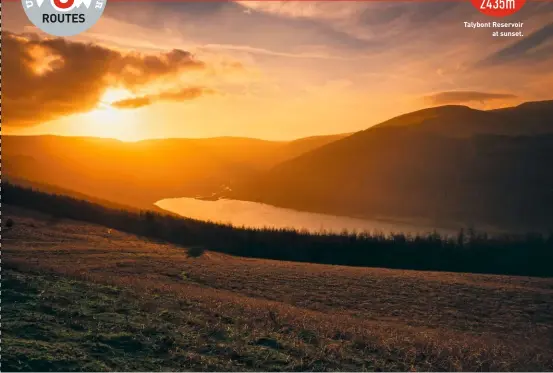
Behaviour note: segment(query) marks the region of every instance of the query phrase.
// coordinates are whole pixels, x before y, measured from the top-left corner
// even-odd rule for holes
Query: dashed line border
[[[2,275],[1,270],[2,272],[1,259],[1,238],[2,240],[1,231],[1,226],[2,221],[1,216],[1,178],[2,174],[1,169],[1,129],[2,125],[1,106],[1,79],[2,71],[1,64],[2,56],[1,52],[2,46],[2,1],[0,1],[0,373],[2,370],[2,354],[1,356],[2,348],[2,343],[1,345],[2,337],[1,307],[2,283]]]

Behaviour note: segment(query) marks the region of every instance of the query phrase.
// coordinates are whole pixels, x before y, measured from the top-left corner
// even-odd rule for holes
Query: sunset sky
[[[2,4],[3,134],[48,134],[110,137],[126,140],[171,137],[245,136],[274,140],[285,140],[308,136],[358,131],[394,116],[429,106],[447,104],[463,104],[478,108],[489,108],[515,105],[523,101],[553,98],[553,2],[528,2],[520,12],[501,21],[524,22],[524,38],[493,38],[490,29],[464,28],[464,21],[495,21],[477,12],[470,2],[217,2],[191,3],[117,2],[111,1],[99,22],[86,33],[71,38],[57,39],[42,34],[27,21],[20,2]]]

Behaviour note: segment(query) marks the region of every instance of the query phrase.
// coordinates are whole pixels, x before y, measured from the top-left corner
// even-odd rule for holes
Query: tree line
[[[64,195],[47,193],[31,188],[4,182],[1,190],[3,203],[35,210],[60,218],[70,219],[97,224],[130,233],[187,247],[197,247],[238,256],[339,265],[380,267],[402,269],[445,271],[536,276],[553,276],[553,234],[530,233],[523,235],[489,235],[471,230],[462,230],[455,236],[445,236],[435,233],[413,235],[401,234],[376,234],[367,232],[317,233],[287,229],[253,228],[239,227],[185,218],[166,213],[115,208]],[[18,229],[16,220],[12,229]]]

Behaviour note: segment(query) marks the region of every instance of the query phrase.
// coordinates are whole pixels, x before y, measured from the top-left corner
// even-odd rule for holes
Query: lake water
[[[158,201],[155,205],[165,210],[187,217],[199,220],[226,223],[239,227],[244,227],[262,228],[266,227],[277,228],[293,228],[299,230],[304,229],[313,232],[319,232],[323,230],[339,233],[344,230],[361,232],[366,231],[371,232],[394,233],[428,233],[434,231],[434,227],[416,225],[407,223],[376,220],[369,220],[315,213],[297,211],[292,209],[282,208],[260,203],[225,199],[214,201],[201,200],[192,198],[172,198]],[[437,232],[444,234],[456,234],[453,230],[435,228]]]

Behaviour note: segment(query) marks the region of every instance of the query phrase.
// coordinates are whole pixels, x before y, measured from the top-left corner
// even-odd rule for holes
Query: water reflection
[[[344,230],[362,232],[362,231],[388,233],[399,232],[413,234],[436,231],[443,234],[455,234],[456,231],[398,222],[359,219],[348,217],[298,211],[254,202],[223,199],[214,201],[189,198],[172,198],[158,201],[155,205],[165,210],[184,216],[200,220],[227,223],[240,227],[242,226],[258,228],[270,227],[275,228],[290,228],[315,232],[325,231],[338,233]]]

